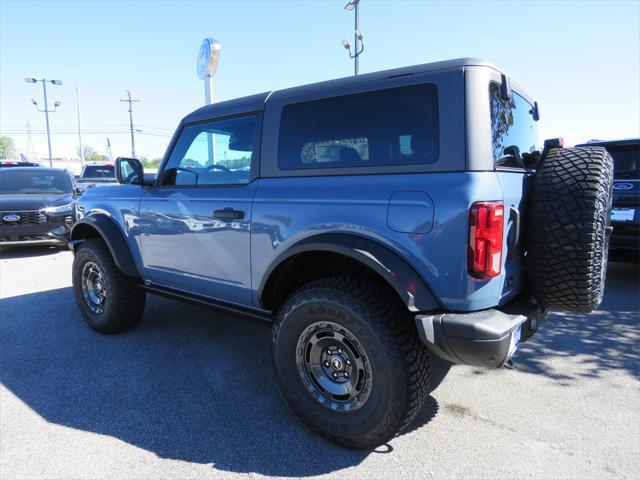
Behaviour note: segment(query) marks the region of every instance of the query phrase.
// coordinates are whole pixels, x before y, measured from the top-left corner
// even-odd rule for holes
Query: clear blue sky
[[[44,131],[44,117],[31,106],[31,97],[42,103],[42,92],[38,85],[24,83],[24,76],[62,79],[65,85],[49,87],[49,101],[61,100],[62,108],[51,116],[54,156],[74,156],[77,143],[74,86],[80,87],[85,143],[104,153],[107,135],[111,140],[114,155],[125,155],[130,151],[126,104],[119,102],[127,88],[142,101],[134,106],[134,122],[145,132],[136,136],[138,154],[160,156],[180,118],[203,103],[203,85],[195,75],[196,55],[201,39],[211,35],[224,45],[216,80],[217,101],[263,91],[351,75],[353,66],[340,42],[343,37],[353,38],[353,13],[342,10],[346,0],[334,1],[56,1],[0,0],[0,134],[11,134],[20,150],[26,148],[26,120],[35,133]],[[365,72],[472,55],[494,62],[525,84],[541,106],[543,134],[547,137],[564,136],[572,143],[595,138],[640,136],[640,1],[568,1],[564,2],[404,1],[361,0],[361,28],[365,35],[366,49],[361,61],[361,72]],[[46,135],[33,133],[35,151],[46,154]]]

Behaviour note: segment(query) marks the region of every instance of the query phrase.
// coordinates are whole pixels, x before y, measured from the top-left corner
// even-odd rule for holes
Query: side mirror
[[[74,194],[77,196],[81,196],[85,191],[85,189],[81,187],[77,186],[76,186],[74,190]]]
[[[537,102],[534,102],[534,106],[532,110],[532,116],[534,120],[535,121],[539,121],[540,117],[540,114],[538,104]]]
[[[141,163],[138,159],[122,157],[118,157],[115,162],[115,170],[117,181],[122,184],[132,184],[143,185],[143,167]]]

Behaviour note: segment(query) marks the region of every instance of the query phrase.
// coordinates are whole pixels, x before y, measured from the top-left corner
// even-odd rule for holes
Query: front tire
[[[91,238],[80,245],[74,256],[72,272],[74,294],[77,305],[84,319],[92,330],[107,334],[116,333],[131,328],[139,322],[143,314],[145,305],[145,293],[139,288],[135,279],[125,276],[116,265],[109,250],[101,240]]]
[[[302,288],[290,297],[280,311],[272,332],[273,361],[280,386],[289,405],[312,430],[338,444],[353,448],[372,448],[387,442],[415,417],[428,397],[430,376],[430,355],[418,337],[410,315],[401,303],[385,289],[365,279],[343,276],[316,281]]]

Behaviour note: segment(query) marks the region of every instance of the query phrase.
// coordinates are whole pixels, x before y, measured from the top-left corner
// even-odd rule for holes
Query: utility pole
[[[362,33],[359,28],[359,6],[360,0],[351,0],[345,5],[344,9],[348,11],[354,10],[355,21],[354,32],[354,52],[352,55],[350,42],[346,39],[342,40],[343,47],[349,51],[349,57],[354,59],[354,74],[356,77],[359,73],[359,56],[363,53],[364,47],[364,38]]]
[[[81,166],[85,163],[83,143],[82,133],[81,120],[80,106],[79,93],[79,89],[76,85],[76,94],[77,116],[78,126],[79,146]]]
[[[136,158],[135,149],[134,129],[133,125],[132,110],[132,103],[141,101],[140,100],[131,98],[131,94],[129,90],[126,90],[128,97],[127,99],[121,99],[120,102],[127,102],[129,105],[128,110],[130,118],[131,143],[132,149],[132,158]]]
[[[106,140],[107,156],[109,161],[112,162],[113,162],[113,157],[111,147],[110,139],[107,137],[106,136]]]
[[[31,162],[33,160],[31,159],[39,158],[36,154],[31,134],[31,129],[30,122],[27,118],[26,126],[27,132],[27,145],[26,149],[28,158]]]
[[[39,109],[38,106],[37,101],[33,99],[31,101],[35,106],[38,111],[45,113],[47,136],[49,159],[49,163],[52,168],[52,154],[50,133],[49,118],[49,113],[53,113],[57,111],[57,107],[60,106],[60,102],[56,101],[54,104],[54,110],[49,110],[47,96],[46,83],[51,83],[55,85],[62,85],[62,81],[58,80],[50,80],[42,79],[38,80],[34,78],[25,78],[25,83],[33,83],[42,82],[43,86],[43,91],[45,107],[44,109]]]
[[[359,56],[361,52],[358,51],[358,46],[359,38],[358,34],[359,30],[359,0],[355,0],[354,17],[355,15],[354,38],[355,51],[354,60],[354,75],[357,76],[359,72]]]

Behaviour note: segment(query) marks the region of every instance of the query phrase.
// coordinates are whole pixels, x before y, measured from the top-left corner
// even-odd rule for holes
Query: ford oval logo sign
[[[2,217],[3,221],[8,222],[15,222],[19,221],[21,217],[19,215],[11,214],[7,214],[9,215],[5,215]]]
[[[615,183],[614,185],[614,189],[617,190],[629,190],[633,189],[633,184],[631,183]]]

